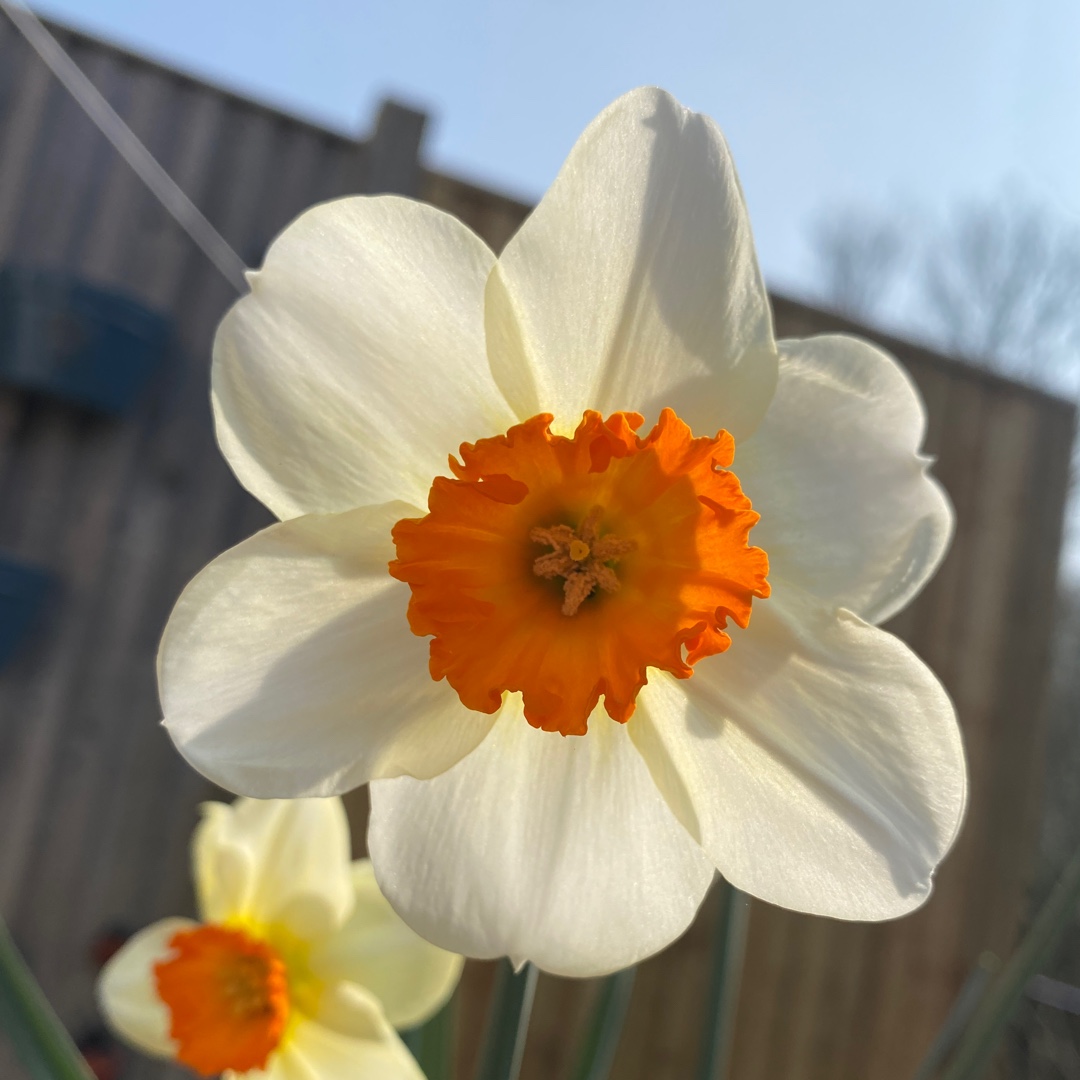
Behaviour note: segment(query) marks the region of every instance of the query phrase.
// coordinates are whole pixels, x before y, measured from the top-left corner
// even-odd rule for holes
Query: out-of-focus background
[[[257,266],[271,237],[307,204],[344,194],[391,191],[426,199],[463,219],[498,249],[515,230],[590,117],[622,91],[652,81],[721,121],[739,164],[781,337],[847,329],[879,340],[906,365],[928,403],[927,447],[957,508],[957,539],[937,579],[893,627],[936,669],[955,699],[969,749],[972,791],[968,823],[928,905],[913,917],[885,926],[842,925],[754,904],[732,1074],[738,1080],[889,1080],[913,1077],[953,1004],[988,952],[1007,957],[1080,836],[1080,543],[1067,526],[1080,350],[1080,11],[1071,0],[919,1],[900,7],[843,1],[736,5],[486,0],[377,5],[196,0],[185,5],[73,0],[44,10],[59,41],[248,264]],[[96,965],[130,930],[191,907],[186,848],[198,801],[214,794],[176,755],[158,726],[152,661],[161,627],[180,588],[210,557],[269,521],[233,480],[214,448],[206,394],[210,335],[234,293],[0,15],[0,909],[54,1004],[106,1076],[155,1079],[168,1071],[115,1048],[99,1027],[91,991]],[[716,911],[710,903],[685,938],[641,969],[615,1077],[678,1080],[693,1075]],[[1076,925],[1018,1010],[996,1068],[1001,1078],[1080,1078],[1080,929]],[[523,1074],[530,1080],[563,1077],[594,985],[543,977]],[[474,1056],[492,970],[470,964],[462,991],[460,1061]],[[349,802],[360,851],[365,810],[362,794]],[[0,1042],[0,1077],[22,1077]]]

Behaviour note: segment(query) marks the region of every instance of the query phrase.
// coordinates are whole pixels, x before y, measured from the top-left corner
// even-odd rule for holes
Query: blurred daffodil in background
[[[247,1077],[271,1080],[420,1080],[422,1073],[394,1030],[422,1023],[447,1001],[459,978],[463,960],[420,939],[395,915],[376,885],[369,861],[350,862],[348,825],[340,799],[265,801],[242,799],[231,805],[207,803],[192,842],[193,866],[201,922],[180,918],[166,918],[137,933],[105,966],[98,985],[99,1004],[110,1025],[125,1040],[148,1053],[176,1060],[205,1076]]]
[[[503,955],[569,976],[611,972],[664,947],[689,925],[717,870],[743,891],[790,908],[848,919],[891,919],[920,905],[960,826],[967,784],[954,709],[936,678],[906,646],[878,626],[906,605],[935,571],[951,537],[952,511],[920,454],[925,415],[913,385],[889,355],[853,337],[776,341],[740,186],[720,129],[656,89],[622,96],[589,126],[541,203],[498,258],[459,221],[426,205],[395,197],[352,198],[313,208],[285,230],[216,335],[212,394],[220,446],[240,481],[282,520],[214,561],[185,590],[166,629],[158,665],[166,726],[183,755],[218,784],[257,796],[329,795],[371,781],[370,853],[381,888],[408,924],[438,945],[482,958]]]

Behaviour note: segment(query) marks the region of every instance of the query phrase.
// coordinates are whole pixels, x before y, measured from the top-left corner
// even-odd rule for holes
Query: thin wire
[[[236,290],[242,294],[248,291],[243,261],[164,169],[32,11],[16,0],[0,0],[0,8],[52,72],[177,223]]]

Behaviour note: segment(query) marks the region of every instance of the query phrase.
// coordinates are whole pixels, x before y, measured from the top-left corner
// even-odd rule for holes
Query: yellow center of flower
[[[618,722],[628,721],[650,666],[689,678],[694,662],[728,648],[727,619],[747,627],[753,598],[768,597],[766,554],[748,544],[749,531],[758,519],[733,472],[734,440],[723,430],[714,438],[699,438],[668,408],[646,437],[635,435],[644,418],[635,413],[585,414],[572,439],[550,434],[551,415],[540,414],[499,436],[464,445],[450,466],[455,478],[435,478],[426,517],[399,521],[392,532],[398,557],[389,572],[412,587],[408,616],[413,633],[432,637],[429,667],[433,679],[446,678],[468,708],[488,714],[498,709],[505,691],[521,691],[526,718],[535,728],[584,735],[590,714],[602,695],[607,713]]]
[[[238,1072],[264,1068],[268,1058],[280,1042],[289,1014],[289,992],[286,965],[273,947],[237,929],[208,925],[176,933],[169,942],[175,955],[155,965],[154,971],[158,995],[170,1012],[170,1035],[178,1045],[177,1060],[203,1075],[211,1077],[227,1070]]]

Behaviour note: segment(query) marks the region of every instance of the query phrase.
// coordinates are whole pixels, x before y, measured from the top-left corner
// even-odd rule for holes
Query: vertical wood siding
[[[111,421],[0,387],[0,552],[49,568],[59,585],[36,633],[0,676],[0,907],[54,1003],[77,1035],[95,1025],[89,945],[105,927],[136,927],[192,907],[186,847],[199,801],[215,792],[183,764],[158,724],[153,655],[169,609],[185,582],[217,553],[269,522],[269,515],[238,487],[214,446],[208,402],[209,347],[213,329],[234,295],[5,22],[0,21],[0,262],[59,268],[128,293],[174,318],[175,333],[164,368],[131,416]],[[1023,913],[1039,808],[1043,692],[1073,416],[1070,405],[779,298],[774,305],[781,337],[850,329],[878,338],[902,360],[922,391],[928,410],[927,449],[957,509],[956,542],[935,581],[892,626],[939,672],[957,703],[969,752],[972,786],[967,825],[928,905],[910,918],[882,926],[847,925],[754,905],[735,1056],[738,1080],[899,1080],[910,1075],[981,949],[1008,951]],[[59,27],[60,39],[94,82],[246,261],[257,266],[269,241],[299,211],[316,201],[364,190],[369,148]],[[642,966],[615,1072],[618,1080],[682,1080],[691,1075],[699,1038],[714,906],[711,900],[684,939]],[[561,1077],[596,985],[544,977],[539,987],[525,1080]],[[499,250],[529,211],[524,203],[424,169],[421,196],[461,218]],[[491,982],[490,964],[467,969],[462,1002],[461,1064],[471,1064]],[[174,1072],[134,1056],[128,1076],[147,1080]],[[362,845],[363,794],[349,800]],[[0,1044],[0,1076],[21,1076]]]

